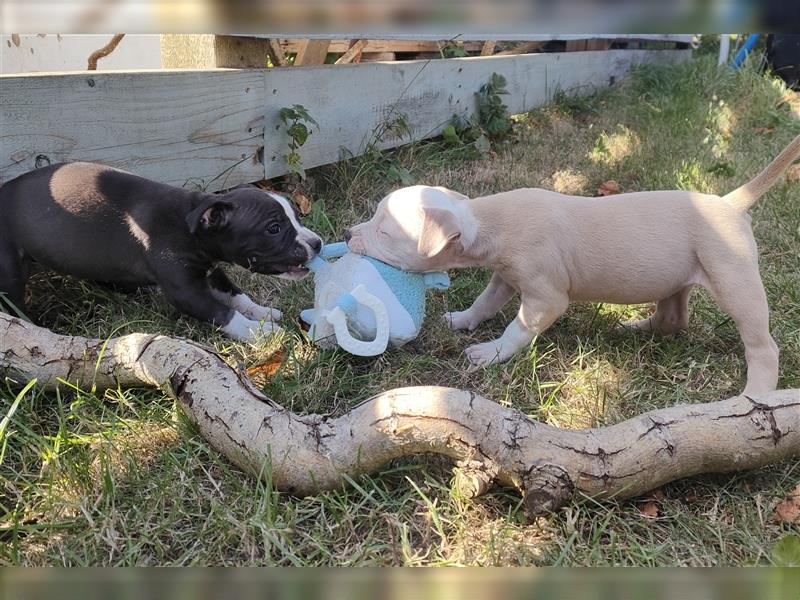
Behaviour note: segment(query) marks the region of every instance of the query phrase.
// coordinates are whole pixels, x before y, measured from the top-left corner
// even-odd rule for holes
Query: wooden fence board
[[[64,161],[89,160],[113,165],[159,181],[216,190],[286,173],[287,134],[278,116],[279,108],[302,103],[321,126],[300,150],[305,168],[330,163],[360,153],[382,132],[376,144],[383,149],[438,134],[453,114],[470,115],[475,111],[474,92],[496,72],[506,77],[510,94],[503,98],[512,113],[524,112],[547,102],[558,88],[573,94],[585,94],[623,78],[632,65],[643,62],[674,63],[689,57],[691,50],[617,50],[609,51],[462,58],[353,65],[234,70],[91,72],[0,76],[0,183],[41,165]],[[386,126],[403,118],[408,131]]]
[[[235,71],[218,70],[175,72],[166,71],[92,72],[65,74],[2,76],[0,83],[0,183],[38,166],[65,161],[86,160],[102,162],[154,179],[178,185],[192,184],[211,189],[219,189],[263,178],[263,168],[257,156],[263,143],[264,69]]]
[[[576,94],[586,94],[623,78],[633,65],[643,62],[672,63],[685,59],[691,54],[689,50],[614,50],[606,52],[580,52],[384,63],[273,70],[266,73],[266,92],[265,176],[269,178],[284,173],[287,138],[278,116],[281,107],[302,103],[320,126],[299,151],[306,168],[334,162],[343,157],[361,154],[370,143],[376,141],[376,132],[384,131],[382,138],[376,142],[378,147],[387,148],[438,134],[454,114],[469,115],[475,111],[474,93],[496,72],[506,77],[510,94],[502,97],[512,113],[524,112],[546,103],[557,89]],[[408,135],[388,126],[402,116],[408,126]]]
[[[478,32],[453,30],[421,31],[416,27],[414,31],[397,33],[396,28],[391,31],[372,30],[366,31],[335,31],[322,33],[296,32],[273,32],[253,34],[233,34],[239,36],[246,37],[288,39],[329,39],[333,40],[352,39],[427,41],[459,40],[464,41],[537,41],[591,39],[608,39],[662,41],[682,43],[692,43],[693,34],[599,34],[592,33],[578,34],[549,34],[516,32],[512,30],[504,31]]]

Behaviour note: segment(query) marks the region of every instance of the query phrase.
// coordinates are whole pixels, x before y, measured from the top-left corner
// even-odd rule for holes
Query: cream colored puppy
[[[755,179],[723,197],[684,191],[662,191],[630,193],[598,198],[570,196],[542,189],[519,189],[473,200],[445,188],[414,186],[394,191],[381,201],[372,219],[352,228],[345,236],[352,251],[366,254],[410,271],[428,271],[471,266],[489,267],[495,271],[487,287],[467,310],[443,315],[453,329],[474,329],[483,321],[495,315],[517,291],[522,295],[518,314],[499,339],[467,347],[466,354],[475,366],[505,361],[549,327],[574,300],[630,304],[657,301],[655,313],[647,319],[627,324],[645,330],[672,333],[688,326],[690,289],[697,284],[709,289],[719,306],[733,318],[743,340],[748,368],[745,394],[775,390],[778,374],[778,349],[769,332],[769,310],[758,268],[757,250],[747,210],[769,189],[800,152],[800,135]]]

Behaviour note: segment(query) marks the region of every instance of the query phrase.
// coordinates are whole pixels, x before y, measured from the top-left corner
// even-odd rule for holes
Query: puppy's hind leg
[[[551,290],[547,291],[540,289],[534,294],[528,294],[522,291],[522,302],[517,316],[498,339],[468,347],[466,353],[471,363],[476,366],[481,366],[503,362],[531,343],[535,336],[544,331],[558,319],[566,310],[569,301],[567,294]]]
[[[712,272],[714,277],[708,283],[709,289],[720,308],[731,316],[737,326],[745,348],[745,356],[747,364],[747,381],[744,394],[757,394],[776,390],[778,375],[778,348],[769,331],[769,309],[765,291],[758,269],[757,257],[748,258],[726,264],[715,264]]]
[[[445,313],[441,319],[453,330],[467,329],[472,331],[483,321],[492,317],[508,302],[515,292],[514,288],[507,283],[496,271],[492,276],[488,285],[467,310]]]
[[[220,268],[214,268],[208,276],[208,282],[212,292],[217,299],[240,313],[249,319],[257,321],[279,321],[282,317],[281,311],[270,307],[265,307],[256,303],[228,278]]]
[[[692,286],[686,286],[676,293],[657,302],[655,313],[646,319],[621,323],[622,327],[628,327],[670,335],[687,328],[689,321],[689,302]]]

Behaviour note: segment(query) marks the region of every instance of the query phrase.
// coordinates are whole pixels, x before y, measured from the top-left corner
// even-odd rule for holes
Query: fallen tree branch
[[[125,36],[125,34],[115,34],[112,38],[106,45],[90,54],[87,63],[87,70],[96,70],[98,60],[111,54],[116,48]]]
[[[739,396],[715,403],[676,406],[653,411],[609,427],[571,431],[545,425],[471,392],[439,387],[416,387],[397,389],[378,394],[341,416],[296,415],[270,400],[212,350],[190,341],[136,333],[107,341],[58,335],[17,318],[0,313],[0,371],[20,383],[36,378],[45,389],[55,389],[60,379],[99,389],[121,386],[159,386],[171,395],[211,445],[244,470],[259,475],[268,464],[277,489],[302,496],[342,486],[345,478],[373,472],[392,459],[423,452],[443,453],[459,462],[456,483],[468,495],[481,494],[495,481],[521,490],[528,512],[535,514],[557,509],[578,493],[596,497],[631,497],[684,476],[748,469],[800,455],[800,390],[784,390],[756,397]]]

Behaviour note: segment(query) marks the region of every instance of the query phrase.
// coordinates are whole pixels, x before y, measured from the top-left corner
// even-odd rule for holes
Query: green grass
[[[800,464],[788,462],[742,474],[695,477],[666,486],[654,497],[661,514],[646,519],[638,509],[647,498],[623,502],[576,501],[555,515],[527,523],[515,491],[497,488],[477,500],[462,499],[450,489],[451,465],[441,457],[425,456],[398,461],[340,491],[299,499],[281,494],[230,466],[182,421],[172,401],[155,390],[111,390],[100,395],[65,387],[58,394],[0,389],[0,420],[17,404],[0,444],[0,563],[84,565],[444,565],[767,565],[776,540],[797,529],[768,522],[773,505],[800,480]],[[733,73],[705,57],[674,68],[644,68],[618,87],[578,100],[559,95],[553,104],[517,119],[517,141],[502,148],[494,158],[466,159],[462,150],[420,143],[389,154],[375,154],[310,173],[309,194],[318,204],[308,221],[329,237],[369,215],[383,194],[397,186],[398,173],[415,182],[448,186],[474,196],[526,185],[592,195],[602,182],[614,178],[624,191],[683,188],[723,194],[747,180],[771,160],[800,129],[782,98],[783,86],[749,68]],[[434,384],[468,388],[554,425],[573,427],[611,424],[645,411],[678,403],[712,401],[735,394],[744,385],[744,353],[735,328],[702,291],[694,295],[690,330],[672,339],[614,330],[618,318],[647,315],[648,306],[575,305],[531,347],[506,364],[468,373],[463,348],[498,335],[517,307],[513,306],[471,334],[450,332],[437,321],[443,311],[466,308],[489,278],[486,271],[466,270],[454,273],[450,291],[430,293],[429,318],[418,340],[370,360],[337,352],[321,352],[304,342],[289,316],[281,371],[264,386],[274,399],[295,411],[339,414],[378,391],[403,385]],[[264,361],[272,350],[227,342],[207,326],[180,316],[153,291],[124,295],[41,270],[31,282],[31,312],[37,321],[61,333],[101,337],[139,331],[181,335],[206,342],[249,366]],[[771,328],[781,350],[781,387],[800,387],[800,195],[796,184],[781,183],[751,211],[772,313]],[[232,269],[232,273],[256,299],[295,315],[312,301],[311,281],[289,284]]]

